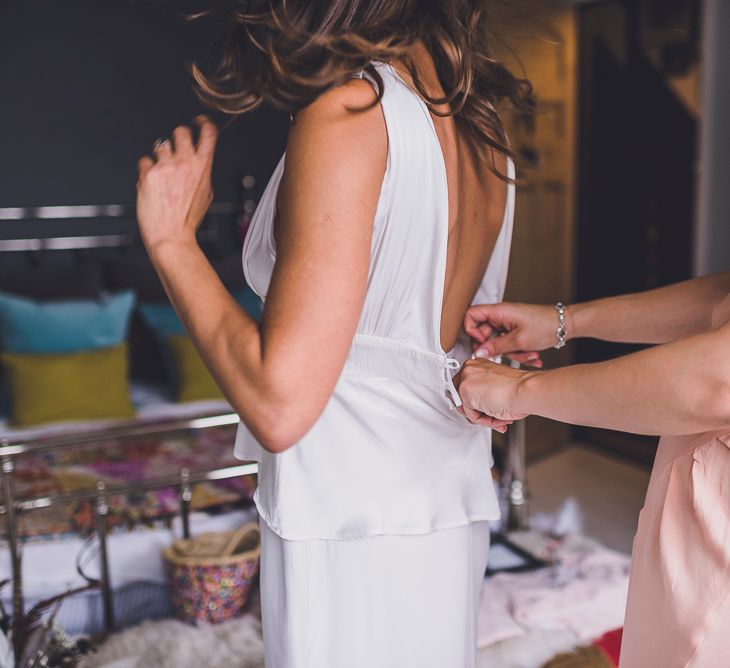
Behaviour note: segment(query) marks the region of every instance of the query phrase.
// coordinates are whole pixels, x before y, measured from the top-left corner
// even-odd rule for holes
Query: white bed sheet
[[[165,585],[166,577],[161,551],[182,534],[180,518],[175,518],[172,529],[141,529],[128,532],[111,533],[108,538],[109,567],[112,586],[116,589],[133,583],[144,582]],[[75,587],[82,586],[85,582],[76,571],[76,560],[83,543],[82,539],[73,537],[49,541],[33,542],[23,545],[22,560],[22,573],[25,597],[30,600],[46,598]],[[235,530],[249,521],[258,521],[256,510],[252,508],[232,511],[215,515],[199,512],[190,514],[190,529],[193,536],[206,532]],[[10,556],[8,548],[3,545],[0,549],[0,580],[12,577]],[[89,577],[100,578],[100,564],[97,556],[89,561],[84,570]],[[2,592],[1,598],[6,605],[11,599],[10,586]]]
[[[131,398],[137,413],[135,418],[129,419],[69,421],[57,422],[26,428],[11,427],[6,417],[0,417],[0,438],[15,439],[30,439],[86,433],[115,426],[137,425],[160,420],[193,417],[197,415],[216,412],[234,412],[229,403],[224,400],[207,400],[183,403],[172,402],[164,391],[157,387],[133,382],[131,386]]]

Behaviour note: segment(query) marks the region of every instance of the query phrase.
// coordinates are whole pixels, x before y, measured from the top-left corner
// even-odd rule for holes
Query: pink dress
[[[634,545],[628,601],[620,664],[620,668],[722,668],[730,665],[730,430],[693,436],[665,437],[661,439]]]

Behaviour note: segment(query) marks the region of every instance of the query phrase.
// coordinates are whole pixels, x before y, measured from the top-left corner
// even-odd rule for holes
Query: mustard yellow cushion
[[[177,380],[177,401],[182,402],[210,399],[223,399],[223,394],[199,355],[188,335],[172,335],[167,338],[175,365]]]
[[[14,425],[23,427],[49,422],[59,421],[134,417],[135,412],[130,400],[130,393],[127,375],[127,347],[125,342],[116,346],[72,353],[13,353],[5,352],[0,354],[9,378],[12,411],[11,420]]]

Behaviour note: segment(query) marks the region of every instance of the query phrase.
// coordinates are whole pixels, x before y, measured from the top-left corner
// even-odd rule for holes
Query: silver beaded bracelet
[[[556,343],[554,346],[555,349],[562,349],[566,344],[567,333],[565,316],[566,312],[566,307],[562,302],[558,302],[555,307],[558,317],[558,325],[556,329]]]

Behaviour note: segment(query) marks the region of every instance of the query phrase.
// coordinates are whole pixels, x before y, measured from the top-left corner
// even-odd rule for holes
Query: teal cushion
[[[160,340],[165,341],[171,336],[185,335],[187,332],[171,304],[167,302],[141,302],[139,306],[139,310],[146,324],[153,330]],[[253,317],[258,321],[261,317],[262,307],[260,299],[250,288],[246,287],[242,289],[232,292],[232,295],[241,306]]]
[[[80,300],[37,302],[33,300],[0,292],[0,343],[5,351],[13,353],[62,353],[113,347],[124,341],[135,298],[133,291],[126,291],[94,300]]]
[[[247,286],[245,288],[233,292],[232,295],[245,310],[250,315],[258,321],[260,321],[263,309],[263,305],[261,300],[252,289]]]
[[[182,335],[186,333],[184,326],[171,304],[164,302],[148,302],[144,303],[139,303],[138,308],[141,315],[145,322],[160,339],[165,339],[170,336],[177,335]]]
[[[187,337],[187,332],[172,306],[169,302],[141,302],[138,306],[142,318],[153,331],[157,338],[160,346],[160,354],[163,367],[175,394],[179,396],[184,393],[181,388],[184,384],[184,371],[180,369],[170,344],[171,340],[181,337]],[[260,320],[262,311],[262,304],[260,298],[247,286],[231,293],[234,298],[255,320]],[[181,359],[178,354],[177,359]]]

